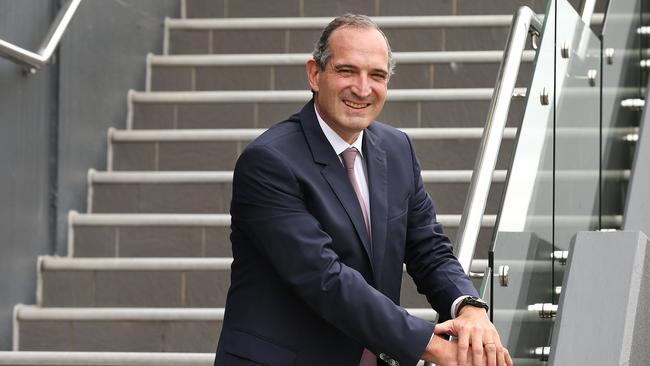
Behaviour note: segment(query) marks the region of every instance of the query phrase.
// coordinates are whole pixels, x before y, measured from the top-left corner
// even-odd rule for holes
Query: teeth
[[[369,105],[370,104],[358,104],[348,101],[344,101],[345,104],[354,108],[363,108]]]

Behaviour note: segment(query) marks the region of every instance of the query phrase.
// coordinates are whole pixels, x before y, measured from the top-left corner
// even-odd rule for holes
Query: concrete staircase
[[[127,130],[109,130],[108,172],[88,172],[88,208],[85,214],[70,212],[68,256],[39,258],[37,305],[17,305],[14,312],[14,351],[46,351],[55,352],[0,355],[0,365],[173,365],[212,365],[208,354],[216,351],[230,275],[229,208],[233,165],[244,146],[265,128],[297,111],[310,98],[303,67],[323,25],[333,16],[348,10],[374,15],[390,39],[398,64],[385,108],[379,119],[405,130],[414,141],[427,189],[435,201],[439,216],[452,240],[455,236],[512,13],[518,6],[528,5],[543,13],[546,1],[472,1],[466,0],[397,2],[384,0],[348,1],[285,0],[272,2],[248,0],[228,1],[181,0],[183,18],[165,20],[165,55],[148,55],[146,92],[129,91]],[[515,98],[482,228],[476,258],[486,258],[517,125],[522,115],[523,99]],[[402,290],[402,305],[417,315],[430,320],[434,315],[405,272]],[[529,81],[533,52],[527,50],[519,84],[524,87]]]

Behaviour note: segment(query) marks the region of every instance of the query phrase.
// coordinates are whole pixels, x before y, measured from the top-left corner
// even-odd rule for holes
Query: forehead
[[[388,61],[388,48],[384,37],[376,28],[361,28],[349,26],[344,26],[335,30],[331,35],[329,41],[329,46],[333,60],[346,62],[346,60],[352,61],[356,59],[384,63],[383,67],[385,68]]]

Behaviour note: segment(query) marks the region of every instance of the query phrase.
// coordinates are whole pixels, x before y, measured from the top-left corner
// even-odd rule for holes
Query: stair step
[[[265,129],[244,129],[230,130],[226,129],[198,130],[117,130],[110,128],[108,134],[109,145],[108,160],[108,171],[196,171],[233,170],[237,159],[247,144],[262,133]],[[472,169],[483,132],[483,128],[425,128],[419,129],[408,128],[402,129],[413,141],[422,169],[432,170],[441,169]],[[513,141],[517,128],[506,128],[498,162],[497,168],[502,169],[506,168],[510,160],[509,155],[513,149]]]
[[[230,214],[123,214],[80,214],[72,210],[68,217],[69,228],[68,239],[68,255],[75,257],[227,257],[232,256],[230,240]]]
[[[39,257],[39,285],[37,291],[37,304],[46,307],[132,307],[163,308],[184,307],[193,308],[224,307],[227,293],[230,285],[230,266],[233,258],[81,258]]]
[[[165,19],[164,54],[206,54],[296,52],[311,52],[323,28],[332,18],[328,17],[310,18],[220,19]],[[388,38],[394,51],[429,51],[468,49],[503,49],[508,35],[508,28],[512,21],[512,15],[478,15],[456,16],[445,16],[373,17]]]
[[[0,365],[7,366],[17,366],[21,365],[30,366],[77,366],[81,365],[90,366],[176,366],[180,365],[187,366],[213,366],[214,360],[214,353],[166,353],[144,352],[52,352],[40,351],[4,352],[0,351]]]
[[[527,5],[540,12],[544,12],[546,3],[527,0],[514,3],[510,2],[490,2],[488,6],[482,6],[473,2],[460,2],[456,8],[452,7],[452,2],[448,1],[426,2],[395,2],[390,0],[372,1],[344,1],[288,0],[268,4],[264,2],[255,2],[240,0],[228,3],[227,7],[223,1],[199,0],[184,0],[180,15],[184,18],[216,18],[239,17],[256,17],[260,19],[277,16],[334,16],[348,12],[380,16],[385,15],[396,15],[409,16],[427,15],[472,14],[478,10],[486,14],[502,13],[509,14],[514,13],[517,6]]]
[[[62,351],[129,352],[215,352],[223,321],[224,309],[144,308],[43,308],[19,304],[14,308],[15,326],[14,350],[27,351]],[[431,321],[435,320],[436,313],[429,309],[406,309],[413,315]]]
[[[64,351],[138,352],[215,352],[223,320],[224,309],[190,309],[176,308],[170,309],[150,308],[41,308],[36,306],[18,305],[14,308],[15,324],[14,350],[29,351]]]
[[[282,120],[299,111],[311,97],[311,92],[307,90],[259,91],[202,91],[168,92],[143,92],[129,91],[128,104],[127,129],[148,129],[265,128]],[[444,89],[389,89],[386,103],[378,119],[399,127],[483,127],[488,111],[493,88],[448,88]],[[513,98],[509,120],[510,125],[517,124],[521,121],[524,97]],[[521,96],[526,94],[525,89],[517,88],[514,93]],[[438,116],[445,116],[443,120]]]
[[[228,171],[216,172],[97,172],[91,169],[88,174],[88,213],[224,213],[229,211],[231,194],[232,172]],[[438,212],[460,213],[463,209],[472,170],[436,170],[422,172],[425,188],[434,198]],[[486,210],[488,214],[495,213],[499,203],[506,172],[498,169],[494,176],[491,194]]]
[[[232,257],[230,239],[230,216],[226,214],[82,214],[73,211],[69,213],[68,255],[72,257]],[[478,243],[480,248],[487,248],[496,217],[495,215],[485,215],[483,221]],[[453,239],[460,221],[460,215],[438,214],[437,219],[443,226],[447,234]],[[481,256],[486,257],[485,249]]]
[[[311,54],[240,54],[218,55],[165,55],[159,56],[150,54],[147,58],[147,67],[146,90],[165,91],[253,90],[284,90],[303,89],[308,87],[305,72],[305,62],[311,58]],[[390,87],[396,89],[427,88],[480,87],[494,87],[499,65],[503,55],[503,51],[488,50],[483,51],[396,52],[392,55],[397,63],[397,73],[390,78]],[[534,51],[524,51],[518,85],[528,85],[531,74]]]
[[[202,308],[224,307],[230,283],[232,258],[76,258],[43,256],[38,260],[39,278],[37,293],[37,305],[44,307],[91,307]],[[418,294],[413,281],[404,269],[400,298],[402,306],[412,308],[426,308],[430,306],[423,295]],[[475,272],[483,272],[477,261]]]

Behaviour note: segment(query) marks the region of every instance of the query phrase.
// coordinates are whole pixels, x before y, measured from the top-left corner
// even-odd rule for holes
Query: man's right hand
[[[426,348],[424,353],[421,358],[423,360],[434,363],[441,366],[470,366],[474,365],[471,351],[467,353],[467,361],[466,365],[459,365],[458,360],[458,342],[448,341],[438,335],[434,335]],[[482,361],[483,366],[487,364],[486,356],[484,352]]]

